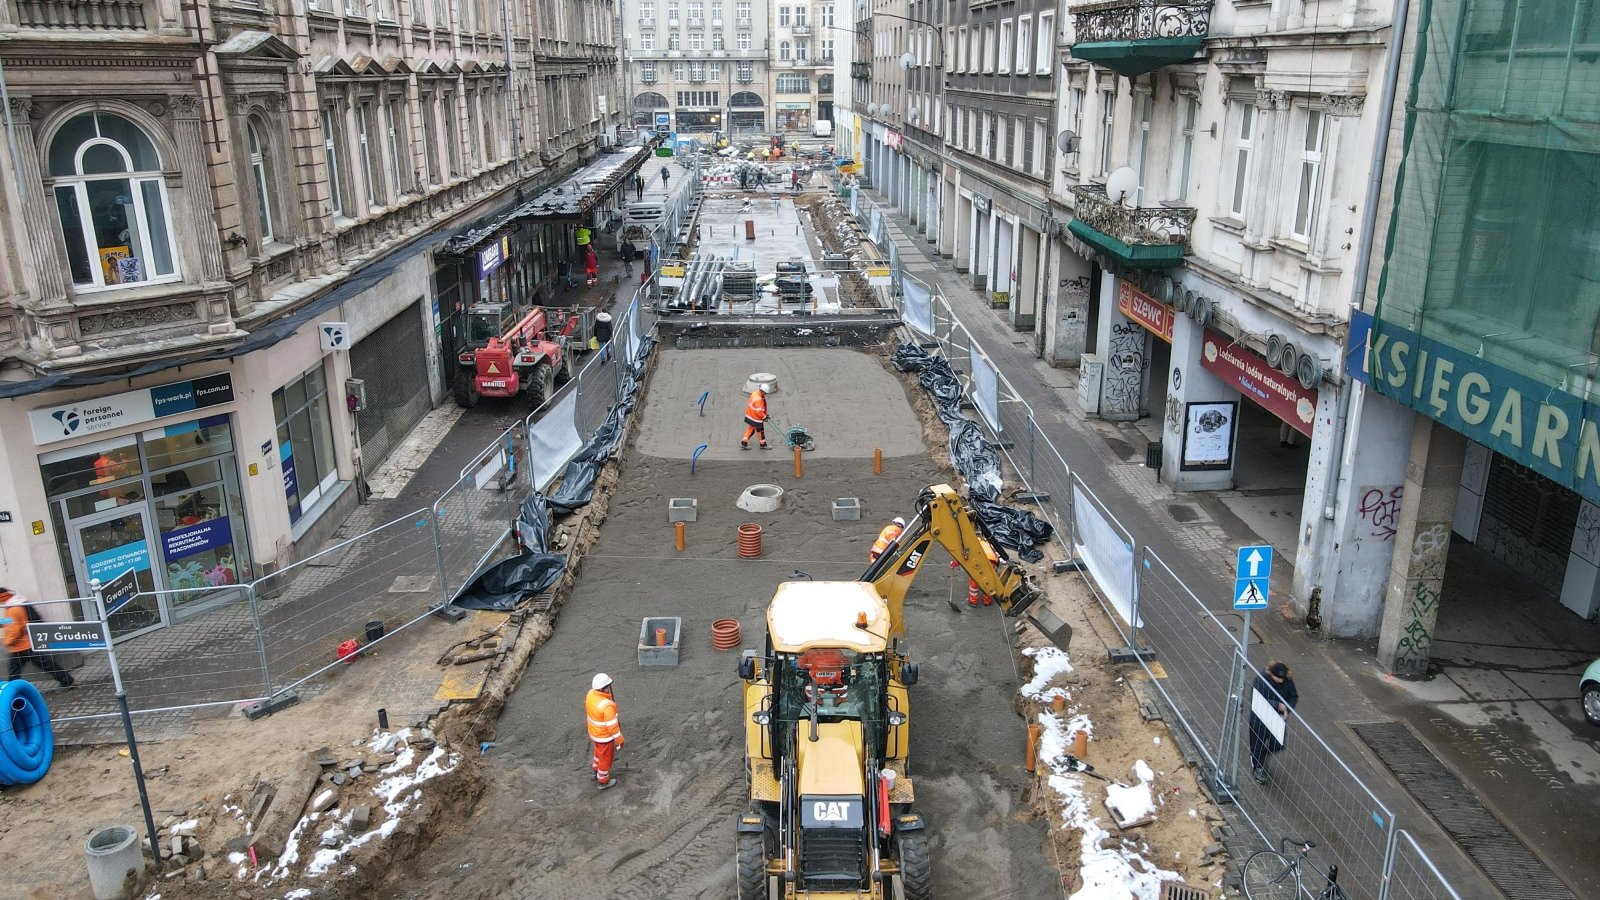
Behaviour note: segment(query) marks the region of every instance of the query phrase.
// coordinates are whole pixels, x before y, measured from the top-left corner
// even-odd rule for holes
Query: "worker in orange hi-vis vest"
[[[763,383],[757,390],[750,392],[744,416],[746,427],[740,443],[742,449],[749,449],[749,441],[752,436],[759,436],[759,446],[763,449],[770,448],[763,428],[769,415],[766,396],[771,386]]]
[[[621,749],[624,742],[618,719],[617,705],[613,697],[611,677],[604,673],[597,673],[592,680],[592,687],[586,696],[585,705],[588,735],[593,747],[592,760],[593,777],[599,790],[605,790],[613,784],[612,773],[616,751]]]
[[[975,580],[969,577],[968,595],[967,597],[969,606],[976,607],[981,604],[987,606],[993,603],[992,597],[981,592]],[[998,566],[1000,562],[999,555],[987,539],[979,538],[980,544],[991,566]],[[960,566],[960,562],[952,561],[951,567],[956,568]]]
[[[896,517],[883,528],[869,551],[869,563],[877,560],[886,550],[903,532],[906,524],[904,518]]]

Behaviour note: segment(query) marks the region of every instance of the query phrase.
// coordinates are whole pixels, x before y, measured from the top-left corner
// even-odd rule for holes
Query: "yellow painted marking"
[[[494,660],[490,659],[468,665],[447,667],[435,696],[436,701],[449,702],[461,700],[474,700],[481,696],[490,667]],[[482,634],[493,630],[509,618],[509,612],[481,611],[474,611],[470,627],[470,633]]]

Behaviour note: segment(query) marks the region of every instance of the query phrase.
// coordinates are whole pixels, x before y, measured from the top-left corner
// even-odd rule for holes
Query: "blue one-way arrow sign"
[[[1233,606],[1236,611],[1264,609],[1268,607],[1273,549],[1270,545],[1253,545],[1238,548],[1236,572],[1236,581],[1233,598]]]

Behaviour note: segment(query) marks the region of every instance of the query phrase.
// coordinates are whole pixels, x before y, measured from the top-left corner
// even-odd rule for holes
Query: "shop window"
[[[227,415],[220,415],[147,432],[144,435],[145,456],[150,470],[163,469],[234,452]]]
[[[295,523],[333,487],[337,480],[337,469],[334,457],[331,421],[325,377],[320,363],[299,378],[272,393],[277,427],[279,461],[291,523]]]
[[[179,275],[175,256],[167,187],[159,154],[152,140],[130,120],[110,112],[90,112],[72,118],[58,131],[49,150],[49,167],[72,279],[79,288],[101,288],[140,283],[178,280]]]
[[[116,503],[95,506],[99,501],[110,498],[109,494],[102,496],[102,491],[111,491],[113,483],[136,477],[143,472],[135,437],[126,436],[54,453],[41,458],[41,470],[47,496],[54,497],[94,487],[100,488],[88,494],[83,506],[83,512],[92,512]]]

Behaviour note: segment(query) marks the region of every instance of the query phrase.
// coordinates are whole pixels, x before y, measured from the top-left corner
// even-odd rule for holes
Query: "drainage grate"
[[[1163,883],[1159,896],[1159,900],[1208,900],[1208,895],[1204,890],[1169,881]]]
[[[1401,722],[1355,724],[1350,727],[1457,844],[1511,900],[1576,900],[1576,895],[1489,811],[1475,795]]]

